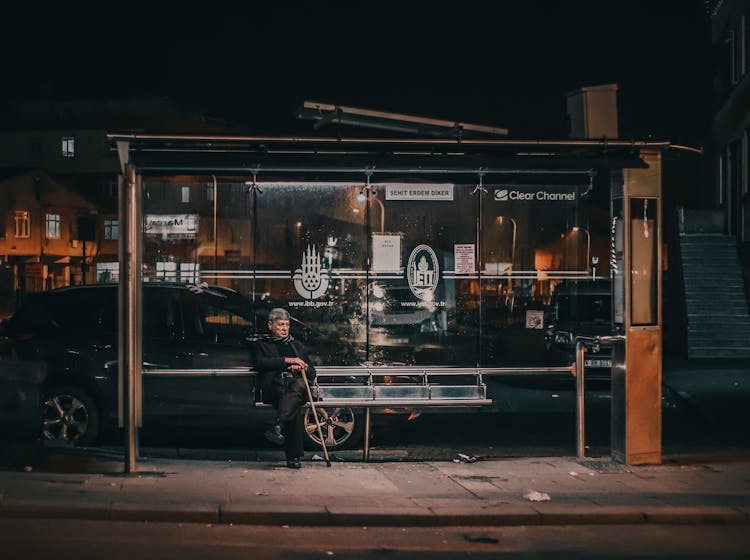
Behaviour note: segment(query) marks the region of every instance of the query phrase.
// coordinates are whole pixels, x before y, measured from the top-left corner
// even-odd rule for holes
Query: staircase
[[[680,236],[680,244],[687,318],[687,340],[688,358],[750,358],[750,318],[735,238],[731,236],[718,234],[689,234]]]

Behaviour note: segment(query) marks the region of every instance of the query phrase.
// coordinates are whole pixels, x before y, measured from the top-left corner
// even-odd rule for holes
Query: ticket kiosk
[[[661,151],[642,150],[641,156],[646,168],[627,168],[613,172],[611,195],[611,272],[613,291],[613,322],[622,339],[615,343],[613,350],[612,381],[611,449],[614,460],[630,465],[661,464],[662,421],[661,414],[662,316],[661,309]]]

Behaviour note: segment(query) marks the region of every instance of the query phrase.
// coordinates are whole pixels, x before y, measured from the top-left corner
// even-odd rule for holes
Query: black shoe
[[[284,444],[285,440],[284,436],[281,431],[281,426],[275,425],[270,429],[264,432],[264,437],[270,442],[276,445],[280,446]]]
[[[302,466],[299,458],[291,458],[293,459],[288,459],[286,464],[288,468],[298,469]]]

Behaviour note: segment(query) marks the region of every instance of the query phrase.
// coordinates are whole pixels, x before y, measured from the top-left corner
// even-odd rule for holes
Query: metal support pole
[[[365,420],[364,441],[363,458],[366,463],[369,459],[370,435],[371,423],[371,410],[369,406],[365,410]]]
[[[577,458],[580,460],[585,458],[585,409],[584,360],[586,347],[584,341],[578,340],[576,344],[575,354],[576,358],[575,366],[576,376],[576,429]]]
[[[214,270],[218,270],[218,239],[217,235],[218,231],[217,224],[217,215],[218,193],[217,183],[216,176],[212,174],[213,186],[212,184],[213,194],[213,227],[214,249]]]
[[[137,428],[140,423],[141,337],[141,317],[142,257],[141,198],[141,184],[132,164],[126,164],[124,170],[124,176],[120,185],[119,214],[121,227],[120,252],[120,279],[118,291],[118,336],[119,340],[118,357],[120,400],[120,424],[124,429],[125,439],[124,443],[125,455],[124,473],[135,472],[138,452],[137,435]]]

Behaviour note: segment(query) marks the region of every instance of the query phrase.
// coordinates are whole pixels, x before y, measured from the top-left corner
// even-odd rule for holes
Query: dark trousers
[[[279,417],[282,423],[282,429],[285,439],[285,454],[287,459],[303,457],[304,451],[304,422],[301,408],[308,400],[306,387],[303,379],[297,374],[293,378],[285,380],[282,392],[279,396],[278,405]]]

